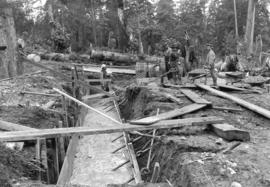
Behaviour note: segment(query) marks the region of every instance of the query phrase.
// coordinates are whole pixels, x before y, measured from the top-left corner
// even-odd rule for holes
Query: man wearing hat
[[[210,73],[213,80],[213,85],[216,86],[217,86],[217,76],[215,70],[215,57],[216,59],[214,51],[212,50],[212,46],[211,44],[207,44],[207,48],[208,52],[206,60],[206,64],[210,66]]]
[[[174,83],[174,84],[178,84],[181,83],[181,79],[179,67],[178,65],[179,59],[178,45],[179,44],[175,43],[171,46],[172,51],[170,55],[170,71],[172,72],[172,76]]]
[[[103,80],[109,78],[107,71],[107,69],[106,64],[102,64],[101,69],[101,79]],[[102,81],[101,84],[102,89],[105,91],[109,91],[109,85],[107,81]]]

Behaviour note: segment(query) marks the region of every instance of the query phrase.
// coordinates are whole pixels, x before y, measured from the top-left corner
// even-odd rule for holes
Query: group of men
[[[177,45],[178,44],[174,44],[170,47],[167,46],[167,49],[164,54],[165,58],[166,73],[169,80],[172,80],[174,84],[181,84],[181,78],[183,74],[184,64],[183,64],[185,59],[182,57],[181,56],[181,52]],[[206,59],[206,64],[210,71],[211,76],[213,80],[213,85],[216,86],[217,84],[217,75],[215,69],[215,63],[216,57],[215,53],[211,44],[207,44],[207,48],[208,52]]]

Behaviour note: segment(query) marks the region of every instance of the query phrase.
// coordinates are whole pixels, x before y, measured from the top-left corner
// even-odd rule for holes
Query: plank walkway
[[[124,140],[120,139],[112,143],[111,141],[123,133],[115,133],[111,134],[98,134],[89,136],[85,136],[79,140],[78,149],[74,162],[73,172],[70,180],[70,184],[75,185],[88,185],[92,187],[104,187],[108,184],[121,184],[127,182],[132,176],[132,172],[130,164],[125,165],[113,172],[112,169],[124,162],[128,160],[127,159],[124,152],[126,149],[121,150],[114,154],[111,153],[119,147],[125,144]],[[90,127],[94,129],[99,128],[107,128],[115,126],[119,126],[119,124],[114,123],[108,119],[92,111],[88,110],[83,123],[83,127]],[[108,112],[105,111],[104,106],[101,105],[100,102],[95,102],[97,103],[91,104],[91,106],[119,121],[119,118],[116,109],[111,110]],[[109,102],[113,106],[113,102]]]

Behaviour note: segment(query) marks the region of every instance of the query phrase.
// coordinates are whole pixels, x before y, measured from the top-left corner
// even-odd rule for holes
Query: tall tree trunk
[[[3,56],[1,57],[2,59],[2,65],[5,70],[5,76],[11,77],[22,74],[23,70],[23,67],[22,62],[18,62],[17,59],[17,55],[16,51],[17,47],[17,41],[15,28],[13,16],[11,8],[6,8],[2,10],[3,14],[0,19],[1,19],[2,26],[0,29],[2,33],[0,37],[5,37],[0,39],[0,40],[4,41],[6,42],[4,42],[7,48],[3,51],[1,52]]]
[[[93,32],[94,44],[97,45],[97,36],[96,21],[96,13],[95,4],[94,0],[91,0],[91,8],[92,22],[92,28]]]
[[[238,41],[239,38],[238,27],[237,14],[236,0],[232,0],[234,1],[234,6],[235,20],[235,36]]]
[[[253,45],[254,33],[254,29],[255,13],[255,5],[257,1],[258,0],[249,0],[248,9],[247,21],[246,28],[245,38],[247,45],[247,55],[251,55],[249,54],[253,53]]]

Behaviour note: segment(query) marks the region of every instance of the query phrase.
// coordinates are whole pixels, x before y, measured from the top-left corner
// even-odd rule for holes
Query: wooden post
[[[64,161],[65,155],[64,139],[63,137],[59,137],[59,141],[60,153],[60,165],[62,165]],[[62,128],[63,126],[63,122],[61,121],[59,121],[59,128]]]
[[[41,161],[41,156],[40,152],[41,154],[40,143],[40,139],[37,139],[36,142],[36,147],[35,145],[36,149],[36,159],[39,164]],[[41,171],[42,170],[38,169],[38,180],[41,180]],[[40,166],[42,165],[38,164],[39,167],[42,167]]]
[[[64,127],[69,127],[68,118],[68,114],[66,100],[64,96],[62,96],[62,107],[64,114],[64,123],[61,125]]]
[[[44,167],[46,172],[46,177],[48,185],[50,182],[50,177],[48,165],[47,150],[47,146],[46,139],[42,139],[41,142],[41,157],[42,163]]]
[[[58,138],[56,138],[54,139],[55,151],[55,162],[54,162],[56,174],[57,175],[56,177],[57,179],[60,173],[59,170],[59,145]]]

